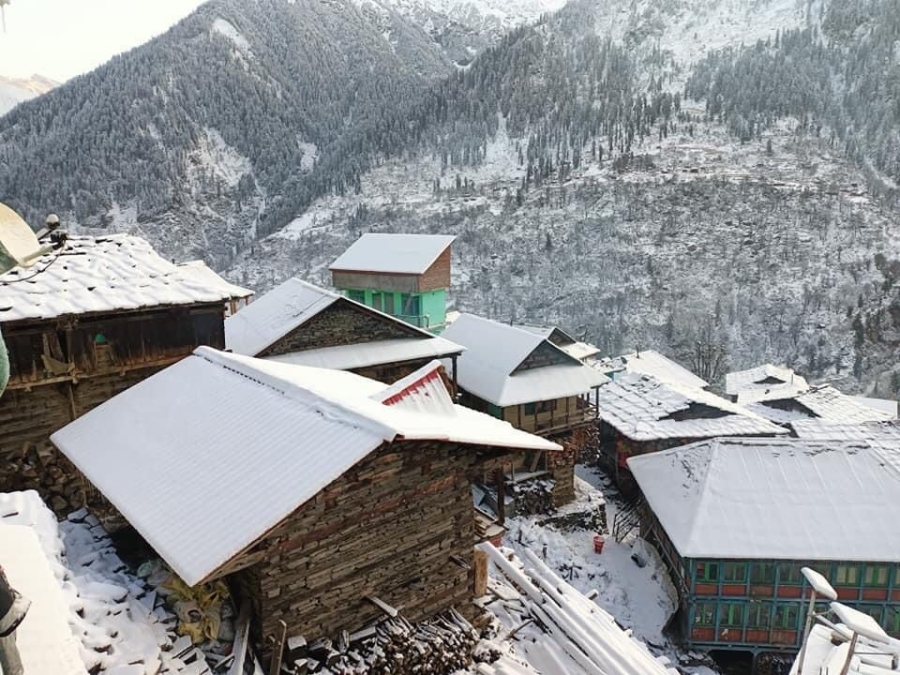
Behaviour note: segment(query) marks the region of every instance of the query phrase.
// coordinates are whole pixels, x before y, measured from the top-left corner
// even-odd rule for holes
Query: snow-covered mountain
[[[58,83],[39,75],[33,75],[28,78],[21,79],[5,77],[0,74],[0,116],[5,114],[19,103],[36,97],[53,89]]]

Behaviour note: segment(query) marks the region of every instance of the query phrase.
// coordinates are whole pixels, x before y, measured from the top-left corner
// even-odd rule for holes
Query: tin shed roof
[[[366,233],[346,250],[330,267],[330,271],[351,271],[402,274],[424,274],[452,243],[456,237],[441,235]]]

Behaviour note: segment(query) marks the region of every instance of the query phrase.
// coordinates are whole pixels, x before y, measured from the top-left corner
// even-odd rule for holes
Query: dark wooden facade
[[[250,602],[255,618],[251,629],[255,641],[262,647],[267,636],[276,632],[279,620],[288,624],[288,635],[302,634],[308,639],[335,637],[343,630],[353,631],[364,627],[383,614],[368,598],[373,597],[401,610],[406,618],[416,622],[453,607],[471,616],[470,600],[474,597],[473,554],[476,530],[471,491],[472,479],[499,454],[446,443],[401,441],[381,447],[280,523],[257,544],[222,568],[216,576],[226,576],[242,601]]]
[[[258,354],[259,358],[278,356],[331,347],[367,344],[380,341],[402,339],[429,339],[420,331],[402,322],[386,319],[383,315],[357,303],[341,298],[315,316],[281,338]],[[392,384],[431,362],[435,357],[429,357],[405,360],[351,369],[350,372],[388,384]],[[456,391],[454,382],[451,394]],[[456,355],[450,357],[455,361]]]
[[[197,346],[224,347],[224,306],[221,302],[180,307],[153,308],[138,311],[69,316],[40,321],[31,320],[4,323],[2,332],[9,351],[11,376],[7,390],[0,399],[0,490],[36,489],[58,514],[83,505],[83,485],[73,468],[50,446],[49,435],[95,407],[165,367],[192,353]]]

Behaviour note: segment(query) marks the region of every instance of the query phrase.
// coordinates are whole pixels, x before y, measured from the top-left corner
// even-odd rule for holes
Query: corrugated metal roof
[[[484,400],[501,407],[554,399],[583,394],[608,381],[603,374],[587,366],[558,348],[539,334],[469,314],[462,314],[442,333],[443,337],[463,346],[466,350],[459,359],[458,380],[462,388]],[[543,343],[560,352],[570,362],[526,370],[513,374],[517,367]]]
[[[885,561],[900,560],[900,520],[888,517],[891,506],[900,500],[900,473],[883,448],[876,448],[862,442],[821,442],[792,439],[756,439],[722,438],[628,459],[629,466],[645,497],[679,553],[686,558]]]
[[[737,371],[726,374],[726,394],[731,395],[737,395],[752,390],[769,390],[784,387],[798,392],[808,390],[808,385],[805,379],[788,367],[765,364],[757,367],[741,371]],[[763,382],[768,379],[778,380],[780,384]]]
[[[791,426],[797,436],[802,439],[820,441],[860,441],[884,443],[894,443],[900,449],[900,420],[868,422],[859,424],[833,422],[817,418],[813,418],[791,422]]]
[[[589,362],[593,367],[613,377],[614,373],[624,371],[630,373],[637,373],[649,375],[663,382],[703,389],[709,386],[707,382],[676,362],[653,350],[644,350],[639,352],[634,352],[615,357]]]
[[[742,407],[702,389],[663,382],[654,377],[637,373],[628,373],[601,387],[597,403],[600,417],[628,438],[641,442],[673,438],[708,438],[716,436],[766,435],[786,434],[787,431]],[[722,412],[715,416],[681,419],[672,416],[690,410],[696,403]]]
[[[350,373],[287,365],[204,349],[120,394],[54,434],[52,440],[189,585],[200,582],[383,443],[401,437],[524,449],[557,450],[560,446],[515,429],[507,423],[454,405],[453,410],[416,410],[383,404],[371,398],[386,391],[385,385]],[[224,523],[229,527],[211,527],[211,523]]]
[[[69,315],[132,310],[145,308],[219,302],[224,303],[232,298],[232,286],[223,280],[214,285],[209,284],[206,273],[201,280],[194,270],[177,266],[161,258],[145,240],[125,234],[96,237],[71,237],[63,249],[46,254],[28,269],[16,268],[0,276],[0,323],[29,319],[46,319]]]
[[[438,258],[455,240],[455,236],[410,234],[365,233],[328,268],[333,271],[353,271],[400,274],[424,274]]]

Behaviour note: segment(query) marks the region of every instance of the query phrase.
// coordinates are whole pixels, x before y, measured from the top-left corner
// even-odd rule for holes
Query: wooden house
[[[435,359],[448,359],[451,378],[455,379],[456,361],[463,347],[368,306],[293,277],[225,321],[226,347],[235,353],[290,364],[345,370],[387,383],[395,382]]]
[[[800,571],[805,565],[821,572],[837,590],[839,600],[873,617],[890,634],[900,637],[900,521],[890,515],[900,497],[900,445],[876,446],[857,441],[818,442],[787,438],[749,439],[723,438],[629,459],[629,465],[645,500],[642,522],[643,536],[656,545],[671,573],[680,598],[680,625],[691,648],[767,652],[774,650],[796,651],[801,643],[808,584]]]
[[[126,234],[96,238],[70,237],[62,248],[47,254],[28,269],[16,268],[0,276],[0,322],[10,359],[10,382],[0,401],[0,488],[10,490],[36,488],[57,512],[65,512],[81,504],[80,490],[65,467],[58,467],[48,439],[51,433],[123,390],[189,354],[199,345],[224,346],[224,316],[227,304],[249,293],[208,272],[202,280],[159,257],[146,241]]]
[[[574,499],[574,466],[581,448],[580,431],[593,428],[597,420],[596,396],[598,387],[607,381],[606,377],[560,349],[541,334],[468,314],[461,314],[441,335],[466,349],[460,357],[458,378],[463,404],[511,423],[516,428],[560,441],[567,447],[568,453],[551,457],[540,455],[528,458],[515,457],[518,469],[549,471],[556,482],[554,497],[557,505]]]
[[[679,446],[693,441],[723,436],[771,436],[788,434],[787,430],[738,405],[697,387],[676,384],[675,379],[664,382],[650,375],[632,372],[618,375],[610,382],[599,389],[597,399],[599,420],[599,459],[613,474],[620,487],[628,494],[634,488],[627,461],[631,457]]]
[[[333,285],[344,292],[350,299],[400,319],[418,328],[440,332],[446,324],[447,293],[451,283],[451,245],[455,238],[451,236],[435,235],[366,233],[330,266]]]
[[[473,594],[476,529],[470,482],[481,462],[510,451],[555,451],[559,445],[514,429],[511,425],[454,404],[441,378],[437,360],[391,386],[350,373],[290,365],[199,348],[195,354],[120,395],[53,435],[53,441],[189,586],[225,577],[239,600],[253,608],[252,634],[258,646],[285,621],[290,635],[337,637],[341,630],[360,630],[379,616],[386,604],[401,609],[406,618],[415,622],[454,606],[467,614]]]

